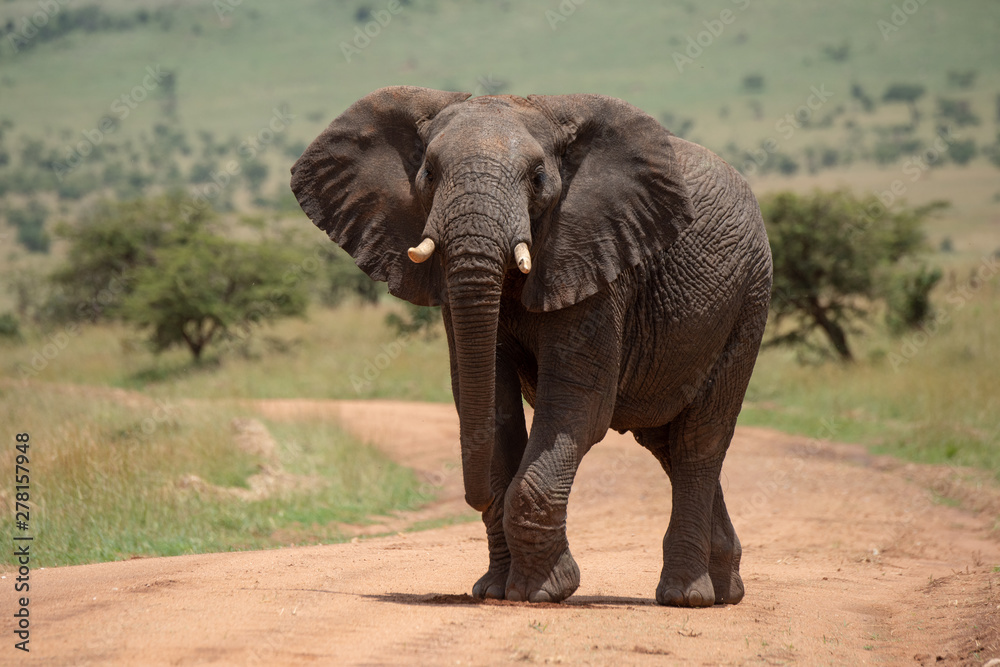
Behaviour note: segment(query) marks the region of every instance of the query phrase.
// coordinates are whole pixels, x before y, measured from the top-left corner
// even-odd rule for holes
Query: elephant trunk
[[[449,304],[459,379],[457,400],[460,423],[464,483],[467,503],[479,512],[485,511],[494,500],[490,484],[490,473],[495,437],[496,345],[502,283],[507,259],[500,245],[483,236],[471,236],[451,241],[448,245],[447,273]]]

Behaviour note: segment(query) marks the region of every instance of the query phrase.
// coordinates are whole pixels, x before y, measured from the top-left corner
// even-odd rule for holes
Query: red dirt
[[[579,591],[563,604],[482,603],[467,594],[488,563],[484,530],[479,522],[332,545],[127,561],[34,571],[31,580],[31,660],[52,664],[289,664],[503,664],[515,661],[578,664],[978,664],[1000,656],[1000,539],[997,491],[962,480],[966,473],[870,457],[858,446],[814,442],[764,429],[740,428],[723,469],[727,503],[744,548],[742,571],[747,593],[741,605],[691,610],[658,607],[653,596],[661,565],[660,545],[670,510],[670,486],[655,460],[629,437],[612,433],[584,459],[569,504],[569,540],[583,577]],[[384,519],[381,530],[463,513],[455,412],[452,406],[380,402],[296,401],[256,401],[257,412],[270,419],[333,416],[441,489],[441,501],[418,513]],[[937,503],[930,486],[981,510],[975,513]],[[0,660],[27,664],[11,645],[0,648]],[[13,609],[13,585],[2,583],[3,610]]]

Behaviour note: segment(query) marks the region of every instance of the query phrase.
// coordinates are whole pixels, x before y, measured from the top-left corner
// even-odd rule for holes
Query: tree
[[[157,249],[184,242],[196,233],[203,233],[213,224],[211,211],[203,207],[191,207],[184,196],[176,193],[150,199],[139,199],[123,202],[103,201],[87,213],[74,225],[61,225],[56,233],[69,242],[67,261],[52,276],[52,280],[63,292],[63,308],[66,315],[74,319],[83,317],[92,321],[119,318],[123,299],[134,289],[134,274],[141,267],[155,265]]]
[[[918,208],[898,207],[890,212],[874,194],[859,198],[844,190],[825,192],[817,190],[809,196],[783,192],[761,199],[761,209],[767,226],[774,266],[772,312],[776,333],[767,341],[768,345],[790,344],[816,347],[813,332],[820,331],[841,361],[854,360],[848,337],[860,323],[871,316],[877,303],[889,301],[896,284],[913,292],[901,301],[893,298],[893,303],[905,304],[903,318],[908,326],[919,324],[930,312],[914,302],[927,295],[941,274],[928,283],[930,276],[924,274],[909,281],[899,276],[907,271],[901,261],[915,256],[924,248],[925,238],[921,227],[923,219],[946,204],[937,202]]]
[[[200,235],[191,242],[166,248],[157,253],[155,265],[142,268],[135,277],[136,287],[123,304],[125,319],[143,329],[149,329],[149,342],[157,353],[176,345],[186,346],[197,361],[207,346],[230,335],[239,326],[249,328],[283,316],[302,315],[307,304],[307,291],[300,281],[284,281],[287,271],[302,259],[292,251],[273,244],[237,242],[220,236]]]
[[[181,194],[171,194],[160,198],[101,204],[74,227],[65,226],[61,232],[70,243],[67,261],[52,277],[66,295],[64,308],[72,318],[121,319],[149,332],[149,342],[158,352],[176,345],[186,346],[197,361],[208,346],[234,334],[236,326],[249,333],[256,326],[283,316],[302,314],[307,302],[307,285],[297,278],[303,256],[282,242],[234,241],[216,220],[210,209],[193,205]],[[258,229],[239,230],[241,238]]]

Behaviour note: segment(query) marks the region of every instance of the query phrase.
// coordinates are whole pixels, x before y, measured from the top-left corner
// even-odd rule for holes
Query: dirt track
[[[1000,540],[996,493],[957,483],[955,472],[874,459],[855,446],[811,442],[763,429],[739,429],[723,470],[727,501],[744,548],[742,571],[748,595],[739,606],[689,610],[658,607],[652,600],[661,565],[660,543],[669,517],[669,484],[655,460],[629,437],[611,434],[585,458],[570,498],[569,541],[583,578],[579,591],[562,605],[478,603],[467,595],[488,562],[484,530],[479,522],[335,545],[128,561],[33,571],[31,664],[287,664],[503,664],[515,661],[576,664],[979,664],[1000,655]],[[463,514],[455,413],[452,406],[375,402],[262,401],[256,404],[261,416],[279,419],[338,414],[344,424],[441,487],[441,501],[414,516],[386,517],[381,529],[395,531],[417,520]],[[984,510],[976,514],[933,502],[932,486]],[[2,585],[3,610],[14,608],[10,576]],[[9,644],[0,648],[0,660],[25,663]]]

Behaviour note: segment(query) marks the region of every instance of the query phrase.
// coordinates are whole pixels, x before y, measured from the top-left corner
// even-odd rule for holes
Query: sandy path
[[[723,471],[727,500],[744,547],[742,570],[748,594],[740,605],[695,611],[657,607],[652,600],[661,564],[660,542],[669,516],[669,485],[654,459],[627,436],[609,435],[584,460],[570,501],[569,540],[583,577],[579,591],[560,606],[476,602],[466,595],[487,564],[485,534],[479,522],[336,545],[126,561],[32,572],[32,664],[82,664],[505,664],[513,661],[577,664],[979,664],[1000,655],[1000,546],[994,490],[966,492],[988,509],[975,514],[935,502],[926,480],[954,473],[873,459],[855,446],[810,442],[764,429],[739,429]],[[331,415],[440,487],[442,501],[422,512],[429,517],[464,513],[458,467],[457,420],[452,406],[376,402],[263,401],[255,403],[261,415],[279,420]],[[19,653],[4,645],[0,659],[25,665]],[[13,609],[13,586],[3,583],[3,610]],[[387,527],[406,518],[386,518]]]

